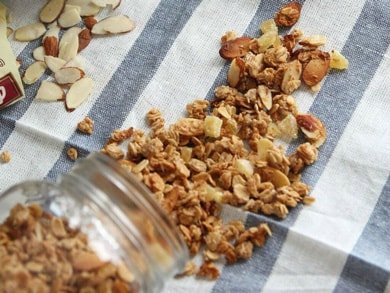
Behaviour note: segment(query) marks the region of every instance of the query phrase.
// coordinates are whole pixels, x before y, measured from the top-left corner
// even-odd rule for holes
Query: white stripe
[[[12,163],[1,166],[0,191],[22,180],[35,178],[39,179],[45,176],[58,158],[63,149],[64,143],[74,132],[77,124],[89,111],[134,43],[142,31],[158,4],[160,0],[152,0],[146,1],[138,0],[136,1],[123,1],[116,13],[124,13],[137,22],[137,27],[133,32],[123,35],[97,39],[92,41],[88,48],[80,54],[86,59],[86,74],[92,77],[95,82],[95,88],[92,96],[88,101],[75,111],[71,113],[66,112],[63,103],[41,103],[34,101],[21,119],[17,121],[15,129],[3,147],[4,150],[10,150],[13,155]],[[23,18],[25,14],[19,14],[19,18]],[[111,45],[115,42],[115,46]]]
[[[312,290],[319,286],[332,290],[337,282],[349,253],[353,248],[362,232],[374,208],[383,187],[389,175],[390,157],[390,147],[388,143],[390,124],[387,107],[387,94],[390,83],[387,77],[390,64],[390,59],[384,58],[353,115],[313,192],[317,200],[314,205],[303,209],[287,237],[273,272],[266,285],[265,289],[287,289],[291,285],[285,282],[280,283],[281,278],[290,277],[296,277],[300,282],[302,286],[308,285],[304,276],[310,275],[314,278],[328,276],[324,279],[319,278]],[[307,237],[315,240],[307,241]]]
[[[179,35],[151,81],[143,92],[130,114],[122,125],[125,127],[130,125],[139,128],[146,128],[144,117],[147,111],[153,107],[160,109],[166,119],[167,124],[174,122],[179,117],[185,114],[185,106],[195,99],[203,99],[220,71],[224,61],[218,54],[220,46],[220,37],[227,31],[232,30],[236,31],[238,35],[242,34],[256,12],[259,1],[238,1],[208,0],[201,3]]]

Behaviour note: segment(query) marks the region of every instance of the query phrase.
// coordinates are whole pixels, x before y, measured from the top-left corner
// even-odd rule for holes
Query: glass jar
[[[138,284],[140,292],[160,292],[165,280],[182,270],[188,259],[188,253],[187,248],[176,227],[160,207],[146,187],[136,178],[126,173],[115,161],[104,155],[95,153],[77,162],[71,172],[60,177],[57,183],[43,182],[25,182],[11,188],[0,195],[0,222],[4,221],[12,207],[19,203],[29,205],[35,203],[39,204],[43,210],[56,217],[68,219],[69,226],[78,229],[87,235],[90,246],[101,259],[116,263],[122,263],[129,269]]]

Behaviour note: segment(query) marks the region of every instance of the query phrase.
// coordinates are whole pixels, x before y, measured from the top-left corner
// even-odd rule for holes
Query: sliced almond
[[[66,63],[64,67],[75,67],[80,69],[84,71],[85,71],[85,60],[82,56],[78,55],[76,57],[71,60],[67,63]]]
[[[44,50],[46,55],[51,56],[57,57],[59,53],[59,42],[57,37],[51,36],[49,36],[45,38],[43,44]]]
[[[79,6],[75,6],[66,4],[64,10],[58,19],[58,23],[61,28],[68,28],[74,26],[80,22],[82,20],[80,15],[81,9]]]
[[[23,82],[28,85],[35,83],[35,82],[41,78],[47,68],[45,62],[40,61],[36,61],[36,62],[30,65],[26,70],[23,78]]]
[[[33,50],[33,58],[37,61],[44,61],[45,54],[45,50],[43,46],[40,46]]]
[[[265,177],[269,177],[266,179],[271,182],[275,187],[275,188],[279,188],[284,186],[288,186],[290,185],[290,181],[286,175],[284,173],[277,169],[268,167],[266,170],[267,176]]]
[[[49,81],[48,81],[43,80],[41,84],[40,88],[39,88],[36,96],[35,99],[50,102],[63,100],[65,99],[65,95],[64,91],[59,85]]]
[[[56,57],[50,56],[46,56],[45,55],[44,60],[48,68],[54,73],[55,73],[62,68],[63,68],[66,63],[66,61],[62,59]]]
[[[325,45],[326,41],[326,36],[320,35],[311,35],[313,36],[306,37],[302,39],[299,43],[301,45],[305,47],[317,47]]]
[[[91,41],[91,34],[89,29],[85,29],[81,31],[78,37],[79,39],[79,45],[78,52],[80,52],[88,46]]]
[[[93,88],[94,84],[92,79],[87,77],[81,79],[72,85],[69,90],[66,96],[65,102],[66,108],[70,112],[75,110],[78,107],[91,95]]]
[[[64,43],[69,43],[76,38],[78,39],[78,36],[82,29],[78,27],[73,27],[66,30],[61,39],[60,44],[60,49],[62,45]]]
[[[258,92],[262,103],[267,110],[270,110],[272,107],[272,95],[271,91],[267,86],[261,85],[259,86],[258,87]]]
[[[252,40],[252,38],[246,37],[241,37],[223,43],[220,50],[219,49],[219,53],[222,58],[230,60],[237,57],[242,57],[246,55],[249,51],[249,45]]]
[[[13,34],[13,32],[14,32],[12,28],[8,27],[7,28],[7,38]]]
[[[241,79],[244,75],[245,68],[245,64],[240,58],[236,58],[231,62],[227,77],[229,86],[234,87],[236,87],[239,83]]]
[[[28,25],[27,25],[23,27],[19,28],[15,31],[15,39],[19,41],[24,41],[28,42],[37,39],[43,35],[46,31],[46,27],[41,23],[36,23]]]
[[[81,31],[81,28],[75,27],[71,27],[73,28],[68,29],[65,33],[61,39],[59,47],[59,53],[58,57],[66,61],[69,61],[76,57],[78,52],[79,44],[79,39],[78,35]]]
[[[128,17],[124,15],[120,15],[118,16],[114,16],[106,18],[100,21],[93,26],[92,30],[92,34],[102,35],[123,33],[132,31],[135,27],[135,23]]]
[[[60,28],[57,23],[56,21],[48,25],[48,29],[43,37],[42,42],[43,43],[46,38],[49,37],[57,37],[55,38],[59,39]]]
[[[68,68],[63,68],[56,71],[55,74],[55,78],[58,84],[63,85],[68,85],[73,84],[77,81],[84,77],[85,73],[81,69],[73,67],[66,67]]]
[[[78,6],[81,8],[80,13],[81,16],[94,16],[98,14],[100,12],[101,8],[93,3],[89,0],[67,0],[67,4],[71,5]]]
[[[273,148],[273,144],[270,140],[265,138],[262,138],[257,141],[257,156],[258,156],[260,160],[266,161],[267,155],[269,150]]]
[[[56,20],[60,15],[63,9],[65,4],[65,0],[49,0],[45,6],[42,9],[39,16],[41,22],[46,23],[50,23]]]
[[[99,7],[104,8],[108,6],[112,6],[112,9],[116,9],[121,3],[121,0],[92,0],[92,3]]]

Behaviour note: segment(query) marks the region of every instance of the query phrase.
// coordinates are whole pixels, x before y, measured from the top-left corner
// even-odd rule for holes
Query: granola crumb
[[[77,128],[79,132],[90,135],[93,133],[94,129],[94,121],[89,117],[85,117],[82,121],[78,123]]]
[[[78,153],[77,149],[76,149],[72,147],[67,150],[67,155],[70,160],[75,161],[78,157]]]
[[[198,272],[197,271],[197,276],[200,277],[206,278],[210,280],[216,280],[220,275],[219,269],[216,267],[214,263],[210,262],[205,262],[200,268]]]
[[[0,162],[4,163],[5,164],[10,162],[11,160],[11,153],[8,151],[3,151],[0,155]]]

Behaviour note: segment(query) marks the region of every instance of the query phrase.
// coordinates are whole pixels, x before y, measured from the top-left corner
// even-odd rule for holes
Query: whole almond
[[[83,20],[86,27],[90,30],[92,30],[93,26],[97,23],[97,21],[93,16],[89,16],[89,17],[84,18],[84,20]]]
[[[249,45],[252,40],[252,38],[246,37],[240,37],[233,40],[228,41],[222,44],[221,48],[219,51],[220,56],[225,59],[231,60],[237,57],[242,57],[246,55],[248,53],[249,49]]]
[[[320,58],[313,59],[309,61],[303,70],[302,77],[303,81],[309,86],[313,86],[317,84],[324,78],[328,71],[330,64],[330,58],[328,53],[320,55]]]
[[[57,38],[53,36],[49,36],[45,38],[43,42],[43,45],[45,52],[46,55],[49,56],[57,57],[59,53],[59,43],[58,38]]]
[[[281,7],[281,8],[276,14],[274,18],[275,22],[278,26],[289,27],[293,26],[298,20],[300,16],[301,8],[301,4],[297,2],[291,2]]]
[[[89,29],[85,29],[81,31],[78,36],[79,40],[79,45],[78,52],[80,52],[88,46],[91,40],[91,34]]]

